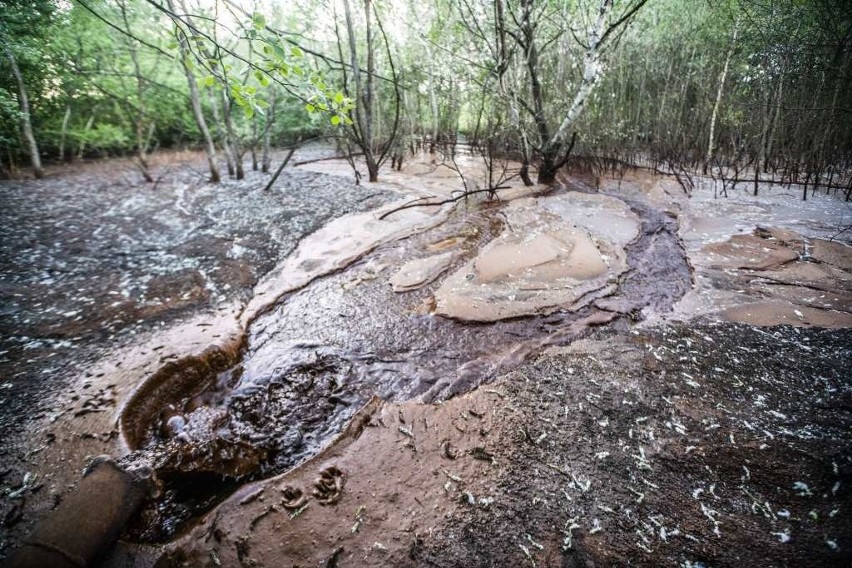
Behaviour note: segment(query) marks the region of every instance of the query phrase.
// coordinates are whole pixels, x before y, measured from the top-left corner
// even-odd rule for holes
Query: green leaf
[[[304,56],[303,52],[300,48],[296,46],[292,46],[290,50],[291,56],[295,58],[299,58]]]
[[[334,97],[334,102],[338,104],[338,105],[343,103],[344,101],[344,97],[343,93],[339,92],[337,92]]]
[[[206,87],[213,87],[216,83],[216,79],[213,75],[208,75],[203,78],[203,85]]]
[[[316,107],[312,104],[309,103],[305,105],[305,107],[308,113],[315,113],[316,111]]]
[[[340,116],[336,115],[332,115],[330,120],[332,125],[337,126],[340,124],[341,120]]]
[[[272,43],[271,46],[276,56],[280,58],[281,59],[286,59],[287,55],[286,53],[281,46],[277,43]]]
[[[262,87],[267,87],[270,83],[268,76],[264,73],[258,70],[257,69],[254,73],[257,80]]]
[[[258,12],[254,12],[252,16],[252,23],[255,29],[260,30],[266,27],[266,19],[262,14]]]

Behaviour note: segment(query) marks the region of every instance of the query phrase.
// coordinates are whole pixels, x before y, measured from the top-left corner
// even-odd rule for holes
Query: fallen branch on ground
[[[487,193],[494,193],[496,198],[496,191],[503,189],[507,189],[511,186],[500,186],[493,188],[481,189],[463,192],[453,197],[443,200],[435,202],[419,202],[425,198],[420,198],[414,202],[409,203],[393,209],[384,213],[377,218],[383,220],[392,214],[407,209],[417,207],[434,206],[438,206],[458,201],[476,194]]]

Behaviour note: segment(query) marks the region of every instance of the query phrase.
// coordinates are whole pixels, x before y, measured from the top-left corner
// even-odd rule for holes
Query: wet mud
[[[32,420],[38,427],[0,441],[3,524],[0,557],[74,490],[81,469],[94,454],[125,455],[124,467],[155,469],[158,485],[126,537],[135,542],[172,542],[166,547],[121,542],[109,565],[140,565],[170,549],[193,565],[320,564],[398,565],[503,563],[549,565],[609,563],[739,565],[769,555],[780,564],[800,564],[814,553],[825,566],[848,555],[848,476],[848,367],[848,333],[801,328],[850,325],[849,246],[817,240],[836,233],[845,215],[830,198],[801,201],[776,194],[711,201],[712,191],[686,198],[673,181],[646,175],[602,181],[547,201],[558,215],[611,195],[631,211],[609,224],[590,206],[572,218],[591,235],[619,242],[628,269],[571,307],[541,304],[522,317],[478,324],[437,315],[437,292],[445,281],[514,229],[505,203],[552,194],[513,187],[497,203],[462,203],[449,219],[433,208],[420,219],[382,227],[374,213],[338,218],[347,211],[371,210],[391,194],[449,196],[456,178],[444,169],[389,174],[383,185],[358,188],[326,174],[293,171],[271,193],[258,192],[260,177],[215,188],[185,181],[187,170],[178,168],[150,193],[130,185],[92,188],[85,175],[0,188],[27,224],[6,223],[2,241],[4,312],[11,335],[0,337],[3,349],[0,422],[7,432]],[[786,503],[796,482],[806,483],[814,499],[830,490],[831,507]],[[357,442],[346,449],[337,444],[348,416],[358,425],[371,416]],[[770,329],[695,321],[698,314],[761,325],[792,323],[800,328]],[[540,277],[547,262],[562,262],[563,244],[548,239],[549,253],[531,260]],[[578,359],[571,354],[590,336],[618,338]],[[739,499],[722,496],[715,471],[746,487]],[[137,238],[153,206],[160,240]],[[127,287],[117,288],[97,272],[127,269]],[[659,460],[656,451],[685,429],[690,437]],[[621,504],[641,498],[653,504],[646,517]],[[113,232],[128,263],[116,258],[101,224]],[[788,235],[755,230],[755,223],[797,231]],[[755,456],[753,437],[758,420],[766,431]],[[772,437],[796,437],[797,444],[776,444]],[[31,257],[27,239],[44,244]],[[374,408],[376,392],[391,401]],[[733,408],[742,422],[725,424]],[[748,493],[772,502],[771,512]],[[78,238],[93,233],[91,245]]]
[[[846,566],[852,554],[849,508],[852,465],[850,438],[849,331],[779,327],[768,330],[746,325],[700,320],[684,325],[656,325],[625,333],[603,328],[569,346],[550,349],[489,384],[439,404],[371,402],[355,416],[350,426],[319,454],[280,476],[244,486],[158,555],[158,566],[450,566],[454,567],[519,566]]]
[[[441,278],[426,278],[402,292],[393,290],[393,277],[408,260],[450,254],[441,272],[460,269],[506,230],[503,202],[460,205],[442,225],[382,245],[339,271],[326,275],[283,297],[251,322],[239,362],[227,370],[212,362],[210,354],[160,371],[174,376],[157,382],[184,386],[143,398],[149,410],[137,411],[131,402],[124,414],[124,429],[133,452],[122,461],[126,465],[148,464],[159,473],[161,493],[149,503],[126,537],[135,541],[160,542],[173,538],[186,522],[206,511],[239,484],[281,473],[318,453],[373,396],[389,401],[436,402],[470,390],[501,375],[547,346],[565,345],[603,324],[626,326],[655,311],[666,311],[691,286],[691,272],[677,237],[677,220],[637,202],[628,204],[639,220],[638,235],[626,246],[627,269],[602,296],[577,309],[551,309],[545,314],[480,323],[435,316],[435,294]]]
[[[782,325],[829,327],[852,327],[852,247],[842,243],[810,238],[789,230],[758,227],[750,233],[735,235],[726,241],[709,244],[702,249],[702,261],[706,266],[703,272],[716,289],[737,293],[741,298],[736,304],[722,310],[722,316],[731,321],[763,326]]]
[[[0,426],[8,436],[21,431],[32,419],[61,413],[61,405],[43,392],[57,393],[77,375],[82,375],[111,350],[134,343],[140,336],[200,313],[213,315],[235,303],[248,301],[258,280],[292,251],[301,238],[346,212],[370,210],[393,198],[393,192],[356,186],[344,179],[313,172],[286,170],[271,191],[262,191],[267,179],[259,172],[248,172],[246,180],[208,184],[195,168],[200,154],[160,154],[152,163],[157,185],[144,184],[131,161],[110,160],[53,171],[42,181],[0,181],[0,345]]]

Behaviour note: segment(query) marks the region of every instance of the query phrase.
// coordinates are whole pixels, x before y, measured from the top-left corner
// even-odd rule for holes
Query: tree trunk
[[[347,29],[349,53],[355,91],[355,97],[358,102],[355,109],[356,119],[355,135],[357,143],[363,152],[368,171],[369,181],[374,182],[378,180],[378,172],[379,166],[375,156],[373,124],[374,74],[375,69],[370,12],[371,0],[364,0],[364,7],[366,27],[366,40],[367,60],[366,79],[362,84],[361,71],[357,56],[356,39],[354,24],[348,0],[343,1]]]
[[[209,98],[214,120],[217,126],[218,136],[226,161],[226,166],[228,173],[228,175],[233,177],[235,174],[235,170],[232,152],[226,135],[223,131],[219,110],[219,105],[216,94],[212,92],[209,92]]]
[[[223,120],[225,127],[225,140],[224,144],[227,152],[229,151],[233,166],[233,174],[236,180],[240,180],[244,179],[244,172],[242,160],[242,153],[239,145],[239,141],[234,128],[231,113],[231,101],[227,92],[224,89],[222,93],[223,101]]]
[[[532,0],[522,0],[521,5],[522,14],[521,25],[521,33],[524,39],[523,45],[525,52],[527,69],[529,74],[530,88],[534,111],[533,118],[541,145],[541,154],[538,181],[540,183],[550,183],[555,180],[556,159],[560,146],[557,141],[551,141],[551,136],[544,109],[544,95],[538,72],[538,52],[535,42],[535,27],[531,21]]]
[[[524,159],[522,163],[521,167],[519,171],[519,175],[525,186],[530,186],[534,185],[530,177],[529,172],[529,164],[528,160]]]
[[[780,116],[783,96],[784,84],[784,76],[786,69],[786,61],[781,69],[778,88],[776,93],[775,110],[767,137],[765,147],[763,169],[766,174],[769,169],[769,164],[772,157],[774,139]]]
[[[24,81],[16,60],[9,46],[4,43],[4,50],[9,62],[19,90],[19,104],[21,115],[21,130],[24,140],[28,147],[35,178],[40,179],[44,177],[44,173],[36,140],[32,128],[30,112],[30,106]]]
[[[181,63],[186,77],[190,93],[190,101],[195,120],[203,139],[210,175],[209,182],[218,183],[221,178],[216,159],[216,149],[203,112],[198,85],[194,74],[189,65],[190,52],[186,35],[181,28],[176,27],[176,32],[181,59]],[[168,5],[170,10],[174,11],[173,2],[169,0]],[[186,11],[182,1],[180,1],[181,9]]]
[[[719,79],[719,83],[716,97],[711,117],[708,147],[703,172],[706,176],[708,166],[713,158],[715,149],[715,129],[729,67],[731,59],[736,46],[739,24],[738,20],[734,25],[731,42],[727,52],[725,62]]]
[[[68,124],[70,119],[71,113],[71,108],[70,103],[66,104],[66,108],[61,125],[60,140],[59,144],[58,157],[59,161],[64,161],[65,157],[65,145],[66,141]]]
[[[612,9],[613,0],[601,0],[595,24],[589,29],[584,59],[583,77],[579,88],[565,117],[556,131],[550,139],[542,141],[542,163],[539,173],[538,183],[552,183],[555,179],[556,169],[560,166],[556,162],[563,145],[565,135],[574,124],[581,114],[591,93],[599,81],[603,68],[600,58],[600,45],[604,37],[604,30],[607,18]]]
[[[280,165],[267,184],[264,188],[264,191],[269,191],[277,180],[285,167],[286,167],[293,155],[293,154],[298,147],[301,141],[300,137],[293,146],[289,150],[285,158]]]
[[[263,151],[261,169],[263,173],[268,173],[271,166],[271,133],[275,118],[276,98],[275,89],[271,89],[269,93],[269,111],[268,109],[264,132]]]
[[[555,181],[558,168],[557,163],[558,153],[552,146],[542,151],[539,168],[538,176],[537,180],[539,184],[551,184]]]
[[[145,133],[145,80],[139,63],[135,40],[131,38],[131,27],[127,17],[126,4],[122,1],[119,6],[126,31],[128,50],[134,69],[137,100],[134,110],[134,129],[136,138],[137,154],[140,170],[145,181],[150,183],[154,181],[150,173],[146,154],[147,144]]]
[[[427,47],[427,51],[426,55],[429,63],[429,67],[428,90],[431,114],[432,137],[430,143],[429,152],[435,154],[439,127],[439,115],[437,99],[434,84],[434,64],[433,55],[428,48],[428,43],[424,41],[424,43]]]
[[[375,60],[373,51],[372,30],[370,11],[371,0],[364,0],[364,7],[366,27],[367,73],[366,84],[363,98],[365,122],[364,126],[365,150],[365,159],[367,163],[369,182],[378,182],[378,164],[374,154],[373,109],[375,92],[374,85]]]
[[[94,109],[88,119],[84,128],[83,132],[88,133],[91,129],[93,125],[95,114]],[[85,137],[80,143],[77,153],[77,159],[82,159],[85,151],[86,144]]]
[[[252,171],[257,171],[259,168],[259,162],[258,157],[257,146],[259,139],[258,133],[257,118],[256,112],[252,117],[252,136],[250,149],[252,165]]]

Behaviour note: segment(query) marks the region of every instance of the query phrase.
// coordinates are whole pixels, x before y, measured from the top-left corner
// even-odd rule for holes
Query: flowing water
[[[199,516],[244,481],[279,474],[318,452],[373,395],[392,401],[413,400],[432,402],[465,392],[498,376],[546,346],[568,344],[596,325],[622,325],[667,310],[691,287],[691,272],[677,236],[677,220],[641,202],[627,203],[641,221],[638,237],[625,248],[630,269],[620,277],[617,292],[575,311],[565,310],[485,324],[458,321],[431,315],[437,281],[407,293],[394,293],[387,281],[404,261],[454,250],[450,272],[467,263],[480,248],[504,231],[501,202],[475,207],[461,206],[440,226],[381,246],[342,270],[320,278],[283,297],[251,323],[245,344],[236,363],[174,369],[176,373],[206,374],[194,391],[171,400],[151,423],[141,429],[144,434],[125,463],[144,463],[156,470],[162,483],[162,494],[150,503],[128,536],[139,541],[163,541],[172,538],[186,520]]]

